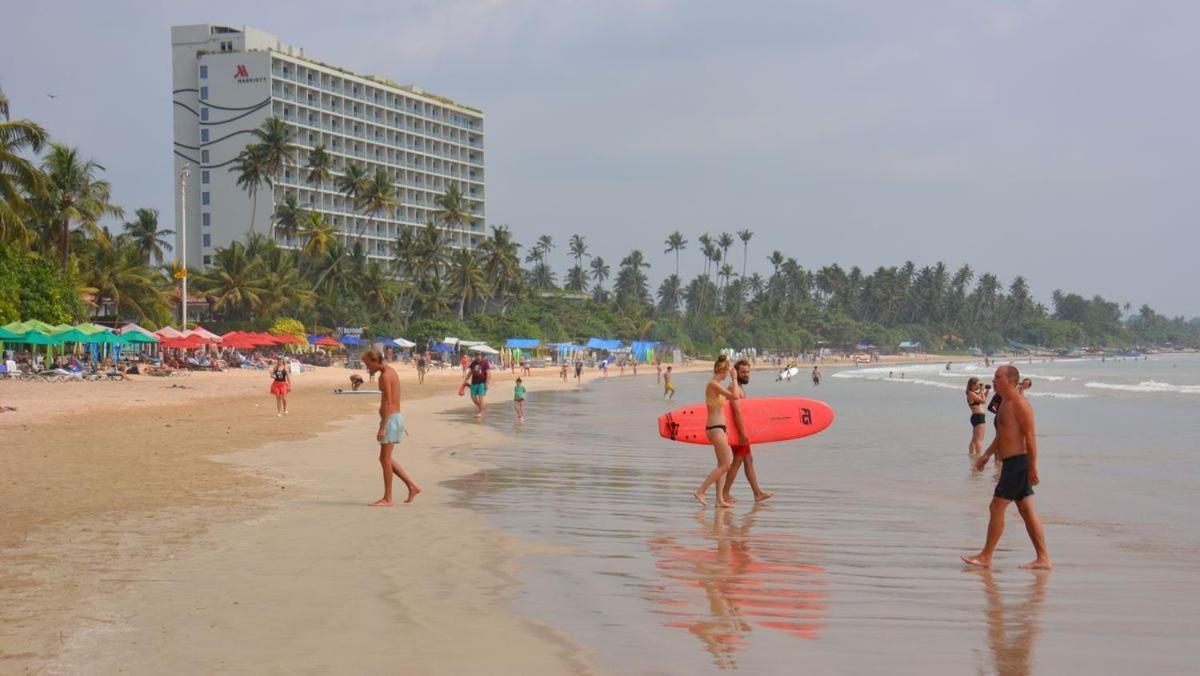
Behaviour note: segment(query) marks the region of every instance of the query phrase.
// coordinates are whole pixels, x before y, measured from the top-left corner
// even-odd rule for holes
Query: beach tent
[[[12,342],[19,342],[34,345],[56,346],[61,345],[62,341],[58,336],[52,336],[39,331],[28,331],[20,339]]]
[[[117,332],[123,335],[129,336],[135,333],[141,334],[145,336],[156,338],[153,332],[133,322],[129,322],[120,327]]]
[[[20,332],[25,332],[34,331],[48,335],[55,332],[55,327],[38,320],[27,320],[23,322],[15,323],[20,329],[14,329]],[[13,331],[13,323],[6,327]]]
[[[439,343],[432,346],[431,349],[432,351],[442,353],[451,353],[455,352],[455,348],[451,345],[444,343]]]
[[[15,341],[20,339],[24,334],[24,332],[17,332],[8,330],[6,327],[0,327],[0,341]]]
[[[74,329],[73,326],[63,323],[56,325],[52,326],[50,330],[46,333],[55,334],[65,333]]]
[[[191,334],[199,335],[209,341],[216,342],[221,342],[221,337],[199,326],[198,325],[195,329],[185,332],[185,336]]]
[[[467,352],[477,352],[491,355],[500,354],[497,350],[485,344],[479,344],[473,345],[467,348]]]
[[[507,339],[505,347],[512,349],[514,348],[521,349],[535,349],[540,347],[540,341],[536,339],[512,338]]]
[[[416,346],[416,342],[409,341],[403,338],[397,337],[392,342],[398,347],[404,349],[408,349],[412,348]]]
[[[120,335],[127,344],[149,344],[158,343],[159,339],[148,332],[136,330],[129,330],[123,329]]]
[[[88,342],[91,336],[80,331],[74,328],[68,328],[68,330],[56,332],[53,336],[57,341],[61,343],[65,342],[78,343]]]
[[[358,346],[362,344],[362,342],[359,336],[343,336],[340,341],[343,345],[350,346]]]
[[[585,346],[589,349],[595,349],[609,351],[615,351],[621,348],[621,343],[619,340],[603,339],[592,337]]]
[[[89,335],[93,335],[101,333],[108,333],[112,331],[109,328],[90,323],[86,323],[77,324],[74,328],[82,333]]]

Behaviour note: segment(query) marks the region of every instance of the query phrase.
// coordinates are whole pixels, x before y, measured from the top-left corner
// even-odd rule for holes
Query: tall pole
[[[186,222],[186,190],[189,173],[189,165],[185,163],[180,173],[181,221],[181,249],[182,267],[180,273],[182,281],[181,308],[181,330],[187,330],[187,306],[188,296],[187,273],[187,245]]]

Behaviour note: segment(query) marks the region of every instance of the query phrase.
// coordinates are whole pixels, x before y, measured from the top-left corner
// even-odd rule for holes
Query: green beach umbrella
[[[54,346],[61,345],[62,339],[58,336],[54,336],[38,331],[29,331],[18,340],[12,342],[20,342],[32,345],[39,345]]]
[[[18,341],[24,334],[24,332],[11,331],[6,327],[0,327],[0,341]]]
[[[52,337],[56,339],[60,343],[67,342],[80,343],[89,341],[90,336],[72,327],[68,327],[68,329],[64,331],[54,333]]]
[[[102,331],[89,335],[83,342],[90,344],[97,344],[122,345],[130,342],[126,336],[117,334],[107,331]]]
[[[152,344],[160,342],[158,338],[143,333],[139,331],[130,331],[120,334],[120,337],[124,339],[126,343],[133,344]]]
[[[90,335],[111,332],[111,330],[106,327],[84,322],[75,326],[76,329],[85,334]]]

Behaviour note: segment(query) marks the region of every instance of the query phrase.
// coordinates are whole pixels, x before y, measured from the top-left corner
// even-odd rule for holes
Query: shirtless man
[[[731,504],[737,501],[731,497],[732,486],[740,468],[744,465],[746,478],[753,492],[756,503],[768,500],[774,494],[762,490],[758,484],[750,444],[743,438],[744,443],[732,444],[733,458],[724,486],[724,500]],[[735,363],[735,378],[729,390],[736,396],[731,401],[735,420],[741,430],[743,422],[739,402],[747,397],[743,386],[749,383],[751,369],[748,360],[742,359]]]
[[[383,472],[384,494],[381,499],[369,504],[374,507],[389,507],[393,505],[392,494],[393,474],[401,479],[409,491],[405,503],[411,503],[421,489],[408,475],[400,465],[392,459],[393,446],[400,442],[404,429],[404,419],[400,411],[400,386],[398,376],[394,370],[384,362],[383,356],[378,348],[370,348],[363,353],[362,361],[371,374],[379,373],[379,385],[381,393],[380,408],[380,423],[376,438],[380,446],[379,461]]]
[[[990,505],[990,516],[984,549],[974,556],[963,556],[962,560],[971,566],[990,567],[994,552],[1004,528],[1004,514],[1009,503],[1015,501],[1036,552],[1036,560],[1022,567],[1030,569],[1048,569],[1052,568],[1046,547],[1043,526],[1034,509],[1033,486],[1039,483],[1037,464],[1037,446],[1033,411],[1027,399],[1019,395],[1018,388],[1020,377],[1018,369],[1011,365],[1003,365],[996,370],[993,381],[994,389],[1003,399],[996,418],[996,436],[987,449],[974,463],[974,470],[981,471],[994,453],[1004,465]]]

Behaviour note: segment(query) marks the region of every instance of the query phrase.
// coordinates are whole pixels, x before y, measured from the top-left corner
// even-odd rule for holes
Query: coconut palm
[[[685,249],[688,242],[678,230],[669,235],[665,242],[667,249],[663,252],[666,254],[675,253],[675,274],[677,278],[679,274],[679,252]]]
[[[396,207],[400,202],[398,198],[396,189],[392,179],[385,171],[379,170],[369,179],[364,184],[359,198],[360,206],[368,218],[377,218],[382,214],[391,215]]]
[[[492,286],[490,297],[501,304],[501,315],[505,313],[509,301],[520,288],[522,280],[518,248],[521,246],[513,240],[510,229],[506,226],[492,226],[492,234],[481,246],[484,257],[484,271]]]
[[[452,182],[442,194],[435,198],[435,205],[438,209],[437,218],[444,226],[449,234],[451,230],[459,229],[471,222],[472,215],[470,206],[458,184]]]
[[[642,268],[649,268],[650,264],[646,262],[641,251],[635,249],[621,261],[617,278],[614,284],[614,293],[620,306],[628,306],[632,304],[645,305],[649,304],[650,300],[648,281]]]
[[[155,264],[161,264],[164,259],[164,253],[172,250],[172,244],[165,238],[175,234],[173,230],[165,229],[160,230],[158,226],[158,210],[150,208],[137,208],[135,212],[135,221],[124,223],[124,229],[136,246],[142,253],[144,264],[150,264],[152,259]]]
[[[262,185],[270,185],[271,181],[266,161],[266,155],[263,146],[256,144],[250,144],[243,149],[235,159],[229,170],[237,175],[235,181],[237,186],[249,194],[252,202],[250,224],[250,232],[254,232],[257,207],[257,193]]]
[[[467,248],[460,248],[452,255],[449,267],[449,275],[447,281],[448,291],[456,297],[459,301],[458,315],[460,320],[464,320],[466,307],[475,300],[486,300],[490,292],[484,269],[481,265],[475,251]]]
[[[295,165],[297,148],[293,143],[293,138],[289,125],[284,121],[274,116],[265,120],[260,128],[252,131],[258,140],[257,144],[260,148],[262,166],[266,182],[269,186],[278,181],[286,167]]]
[[[213,311],[225,313],[231,319],[243,319],[251,317],[261,308],[263,297],[270,292],[264,280],[261,261],[246,254],[246,246],[235,240],[226,248],[217,250],[213,256],[213,263],[196,280],[196,287],[209,298]]]
[[[372,260],[366,266],[359,283],[361,295],[370,311],[377,316],[385,320],[391,318],[394,312],[397,291],[395,282],[378,262]]]
[[[0,243],[28,242],[30,235],[30,225],[34,222],[35,213],[27,198],[41,194],[45,191],[45,177],[26,155],[40,153],[48,138],[46,131],[34,122],[24,119],[12,121],[9,117],[9,102],[0,89],[0,168]]]
[[[102,228],[98,230],[81,251],[83,261],[79,269],[82,281],[96,297],[109,299],[115,304],[118,316],[137,316],[139,320],[147,318],[160,319],[167,304],[167,280],[153,268],[148,265],[143,251],[136,239],[124,235],[113,238],[107,230]]]
[[[303,223],[307,217],[307,212],[300,204],[294,193],[288,192],[281,203],[275,205],[273,220],[277,234],[289,243],[297,236]]]
[[[673,274],[666,277],[660,285],[658,292],[659,303],[658,308],[659,315],[665,317],[673,317],[678,313],[680,302],[682,301],[683,289],[681,280],[677,274]]]
[[[610,266],[606,263],[602,257],[596,256],[590,263],[590,274],[595,284],[593,291],[593,298],[599,302],[603,300],[606,295],[603,285],[604,281],[608,279],[610,275]]]
[[[722,232],[717,239],[717,244],[721,251],[721,261],[728,261],[728,251],[735,241],[733,237],[730,233]]]
[[[49,151],[43,159],[42,171],[47,175],[47,191],[44,199],[40,200],[42,216],[48,227],[57,231],[57,238],[47,232],[46,243],[57,239],[57,247],[62,268],[67,269],[70,252],[72,223],[78,224],[93,233],[98,229],[98,221],[105,216],[120,217],[125,214],[121,208],[110,203],[110,186],[108,182],[95,176],[105,168],[94,161],[81,158],[77,149],[58,143],[52,143]]]
[[[305,257],[314,258],[324,256],[337,241],[336,236],[336,229],[324,219],[323,215],[318,212],[309,212],[301,225],[301,235],[305,242],[302,249],[302,253]]]
[[[582,259],[586,257],[590,258],[591,256],[588,252],[586,241],[584,236],[577,234],[573,234],[569,241],[569,249],[571,256],[575,259],[577,268],[582,266]]]
[[[267,241],[258,257],[261,263],[264,292],[260,296],[262,315],[267,316],[296,316],[299,312],[312,306],[315,301],[315,295],[307,281],[302,276],[297,266],[293,255],[273,242]]]
[[[586,292],[588,285],[588,273],[582,265],[574,265],[569,269],[564,287],[568,291],[576,293],[582,293]]]
[[[335,185],[338,191],[342,193],[351,209],[356,210],[360,209],[362,196],[367,189],[368,181],[366,171],[360,166],[356,164],[350,164],[344,169],[343,173],[335,178]]]
[[[315,187],[322,187],[330,179],[333,162],[333,158],[326,150],[324,144],[317,144],[308,154],[305,169],[307,182]]]
[[[746,272],[748,256],[748,244],[754,234],[750,229],[744,229],[737,232],[738,237],[741,241],[743,245],[743,267],[741,275],[743,279],[746,277]]]

